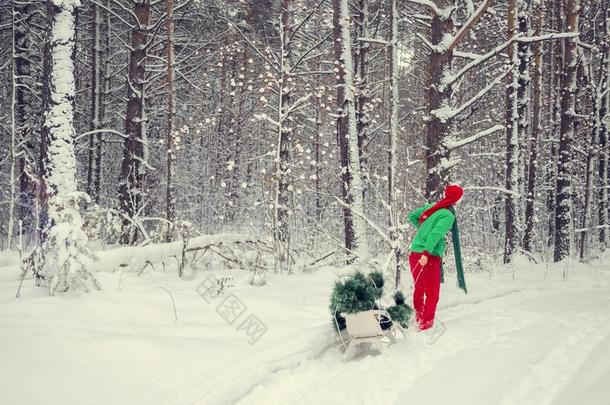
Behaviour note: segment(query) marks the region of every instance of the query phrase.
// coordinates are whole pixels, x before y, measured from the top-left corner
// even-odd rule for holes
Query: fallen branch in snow
[[[245,246],[249,249],[270,252],[272,251],[261,238],[253,236],[225,234],[218,235],[203,235],[188,240],[185,247],[183,241],[179,241],[136,247],[128,246],[97,252],[100,262],[100,267],[109,266],[113,269],[130,266],[139,267],[150,265],[154,263],[163,263],[168,260],[177,260],[180,266],[185,264],[180,262],[185,260],[185,253],[201,251],[210,251],[220,256],[224,259],[248,267],[253,267],[244,263],[233,251],[227,252],[221,249],[226,248],[230,249],[230,245],[240,245]]]
[[[309,266],[313,266],[319,262],[320,262],[335,254],[336,252],[337,251],[332,251],[328,253],[310,263],[309,262]]]
[[[166,288],[161,286],[157,286],[157,288],[164,290],[169,296],[171,300],[173,305],[174,317],[174,322],[176,322],[178,321],[177,312],[175,301],[173,296],[171,292]]]
[[[528,259],[532,261],[536,264],[538,264],[538,261],[536,257],[532,253],[520,248],[518,248],[519,253],[523,254],[524,256],[528,257]],[[514,266],[513,269],[514,271]]]

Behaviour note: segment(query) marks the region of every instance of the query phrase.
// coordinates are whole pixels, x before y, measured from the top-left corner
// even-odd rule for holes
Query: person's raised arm
[[[420,226],[419,225],[419,219],[427,207],[426,205],[423,206],[413,211],[411,211],[408,215],[409,222],[416,227]]]

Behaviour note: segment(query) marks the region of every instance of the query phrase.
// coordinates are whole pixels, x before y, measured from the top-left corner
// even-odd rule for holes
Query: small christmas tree
[[[405,303],[405,298],[404,294],[400,291],[396,291],[393,298],[396,305],[386,308],[392,319],[404,328],[408,328],[408,322],[412,314],[413,310],[409,305]]]
[[[368,274],[357,272],[351,276],[344,280],[335,282],[330,304],[330,310],[339,329],[342,330],[345,328],[345,320],[340,313],[353,313],[375,309],[379,309],[378,302],[383,294],[384,280],[383,274],[379,271],[375,271]],[[404,295],[398,290],[394,295],[395,305],[386,309],[394,321],[406,328],[407,324],[413,310],[406,304]],[[383,329],[389,328],[392,323],[382,320],[381,324]]]

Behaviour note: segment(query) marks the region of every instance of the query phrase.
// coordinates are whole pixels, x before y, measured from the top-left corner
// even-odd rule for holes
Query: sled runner
[[[359,344],[368,343],[375,347],[382,353],[386,345],[381,340],[386,337],[390,340],[390,343],[396,343],[396,331],[400,331],[403,337],[406,336],[404,331],[398,323],[392,321],[389,313],[384,310],[374,309],[350,314],[342,312],[341,316],[345,318],[347,332],[349,336],[349,344],[344,354],[345,359]],[[384,330],[382,326],[385,323],[391,323],[390,327]]]

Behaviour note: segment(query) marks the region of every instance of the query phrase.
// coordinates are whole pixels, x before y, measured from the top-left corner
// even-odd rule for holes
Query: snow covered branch
[[[457,149],[470,144],[479,140],[480,139],[499,131],[502,131],[506,128],[502,125],[495,125],[495,126],[479,132],[473,135],[463,139],[459,140],[452,138],[448,138],[443,142],[443,146],[449,151]]]
[[[464,23],[459,31],[455,35],[453,40],[450,44],[447,49],[448,51],[452,51],[463,39],[466,35],[478,22],[487,10],[491,4],[491,0],[484,0],[477,10],[473,13],[471,15],[468,20]]]
[[[390,42],[374,38],[370,38],[361,37],[357,38],[357,41],[362,42],[372,43],[387,46],[391,43]]]
[[[440,89],[442,91],[448,86],[452,85],[454,83],[458,80],[465,74],[474,68],[481,64],[498,55],[505,49],[511,45],[519,36],[517,35],[500,45],[470,62],[463,67],[456,73],[445,77]]]
[[[440,16],[445,15],[444,10],[439,9],[433,1],[427,0],[407,0],[408,2],[416,4],[421,5],[427,8],[432,11],[436,14]]]
[[[111,129],[98,129],[96,130],[88,131],[79,135],[75,137],[75,141],[77,141],[87,136],[88,136],[100,133],[108,133],[113,134],[125,139],[129,138],[129,136],[121,132]],[[141,140],[137,140],[145,144],[146,144],[146,142]]]
[[[334,200],[339,203],[342,207],[351,208],[352,213],[359,217],[365,222],[374,230],[375,230],[380,237],[391,246],[393,245],[393,241],[389,237],[383,230],[372,221],[365,216],[361,211],[355,210],[348,204],[339,198],[333,196]]]
[[[435,50],[435,46],[430,42],[428,40],[425,36],[420,33],[417,33],[416,35],[430,50]]]
[[[562,39],[578,37],[580,35],[577,33],[566,32],[568,33],[552,33],[543,35],[527,37],[519,37],[515,39],[516,42],[529,43],[544,41],[554,39]]]
[[[573,33],[553,33],[544,35],[528,37],[524,37],[521,35],[515,35],[507,41],[499,45],[485,54],[479,56],[475,58],[456,73],[448,76],[445,79],[441,86],[441,91],[443,91],[446,87],[451,85],[461,78],[465,74],[474,68],[481,64],[498,55],[507,48],[514,42],[525,42],[530,43],[554,39],[572,38],[578,35]],[[470,57],[474,57],[474,55],[469,55]]]
[[[278,64],[271,61],[252,43],[238,26],[232,22],[228,20],[225,20],[228,22],[229,26],[235,29],[249,46],[253,49],[255,53],[256,53],[272,68],[277,72],[279,72],[277,65]]]
[[[491,191],[503,193],[512,195],[517,198],[520,197],[520,193],[519,193],[515,191],[505,189],[505,188],[489,186],[468,186],[463,188],[467,191],[473,190],[471,191]]]
[[[451,119],[458,115],[477,102],[486,94],[504,79],[509,71],[506,71],[491,82],[490,84],[480,91],[474,96],[459,107],[457,108],[446,107],[441,109],[431,111],[431,114],[435,116],[441,120],[441,122],[446,122]]]
[[[155,263],[160,263],[176,256],[180,256],[183,251],[183,241],[178,241],[169,243],[153,244],[138,247],[132,246],[121,247],[104,251],[98,252],[97,255],[100,260],[100,264],[106,268],[115,269],[132,264],[139,266],[143,266],[146,262]],[[216,235],[203,235],[195,237],[186,241],[186,252],[191,252],[226,245],[251,243],[256,244],[260,244],[264,242],[259,237],[246,235],[224,234]]]

